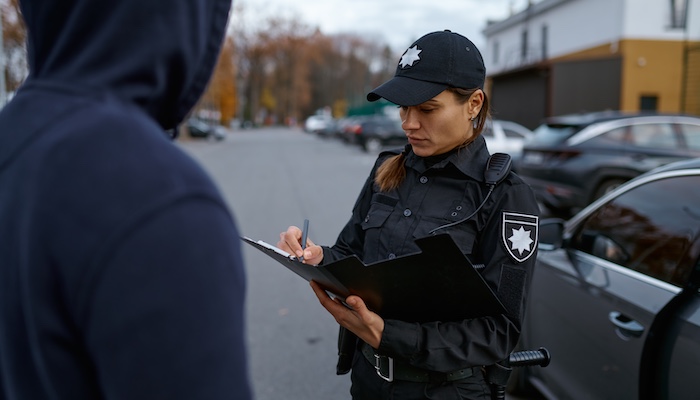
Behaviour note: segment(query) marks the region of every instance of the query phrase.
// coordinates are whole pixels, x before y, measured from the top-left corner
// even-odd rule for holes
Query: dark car
[[[199,119],[195,118],[191,118],[187,120],[186,124],[190,136],[194,138],[213,138],[217,140],[223,140],[226,135],[226,129],[219,125],[211,125]]]
[[[534,131],[534,136],[526,142],[517,167],[518,172],[533,189],[540,200],[552,213],[565,218],[615,187],[653,168],[678,160],[700,157],[700,118],[681,115],[641,114],[630,114],[619,112],[601,112],[549,118]]]
[[[520,344],[524,348],[546,347],[552,355],[551,363],[545,368],[516,368],[509,384],[513,393],[525,394],[527,388],[536,388],[548,398],[584,399],[697,399],[699,391],[696,380],[700,366],[700,186],[700,158],[670,164],[638,177],[600,198],[567,221],[552,219],[539,223],[539,250],[530,288]]]
[[[407,143],[407,138],[401,126],[401,122],[399,119],[382,115],[371,115],[373,116],[355,117],[351,122],[344,126],[343,130],[346,142],[353,143],[360,145],[366,152],[378,152],[383,146],[393,144],[403,144]]]

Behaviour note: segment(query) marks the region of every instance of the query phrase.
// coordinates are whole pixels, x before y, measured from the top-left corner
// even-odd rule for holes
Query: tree
[[[233,25],[236,39],[236,60],[243,106],[241,112],[242,119],[262,123],[271,123],[285,121],[299,121],[321,109],[331,108],[336,117],[343,116],[349,106],[366,103],[365,95],[376,83],[385,79],[393,74],[395,57],[391,57],[391,63],[387,62],[390,51],[388,46],[373,42],[356,35],[346,34],[328,36],[294,18],[270,17],[256,24],[253,30],[246,29],[244,14],[245,10],[238,8]]]
[[[215,69],[206,90],[195,109],[195,113],[203,109],[218,115],[218,121],[221,125],[228,126],[236,113],[238,105],[236,78],[236,67],[234,63],[234,47],[233,38],[229,36],[225,38]]]
[[[26,28],[20,12],[18,0],[0,0],[0,12],[3,39],[2,53],[0,57],[4,60],[5,68],[2,72],[5,78],[6,90],[11,93],[15,91],[25,79],[27,74],[26,47]]]

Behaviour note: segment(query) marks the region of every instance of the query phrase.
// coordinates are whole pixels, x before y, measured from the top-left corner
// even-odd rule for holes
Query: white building
[[[495,115],[502,119],[509,119],[533,128],[544,117],[578,112],[614,109],[631,111],[646,110],[700,114],[700,0],[542,0],[502,21],[490,22],[484,30],[487,45],[482,50],[488,74],[488,88]]]

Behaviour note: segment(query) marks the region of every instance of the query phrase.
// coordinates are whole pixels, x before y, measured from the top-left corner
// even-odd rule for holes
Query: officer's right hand
[[[277,244],[277,247],[285,251],[298,257],[304,257],[303,262],[307,264],[318,265],[323,259],[323,251],[321,246],[315,245],[311,240],[307,238],[306,250],[302,250],[301,242],[302,234],[301,229],[295,226],[291,226],[284,232],[280,233],[280,240]]]

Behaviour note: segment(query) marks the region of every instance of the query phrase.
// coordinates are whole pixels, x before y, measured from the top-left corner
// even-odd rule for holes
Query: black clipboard
[[[274,259],[307,281],[315,281],[329,292],[343,300],[352,294],[361,297],[370,309],[386,319],[394,319],[410,322],[454,321],[507,313],[505,307],[448,234],[440,234],[415,240],[421,252],[375,263],[365,264],[355,255],[320,266],[307,265],[299,261],[296,257],[262,241],[256,241],[246,237],[241,239]]]

